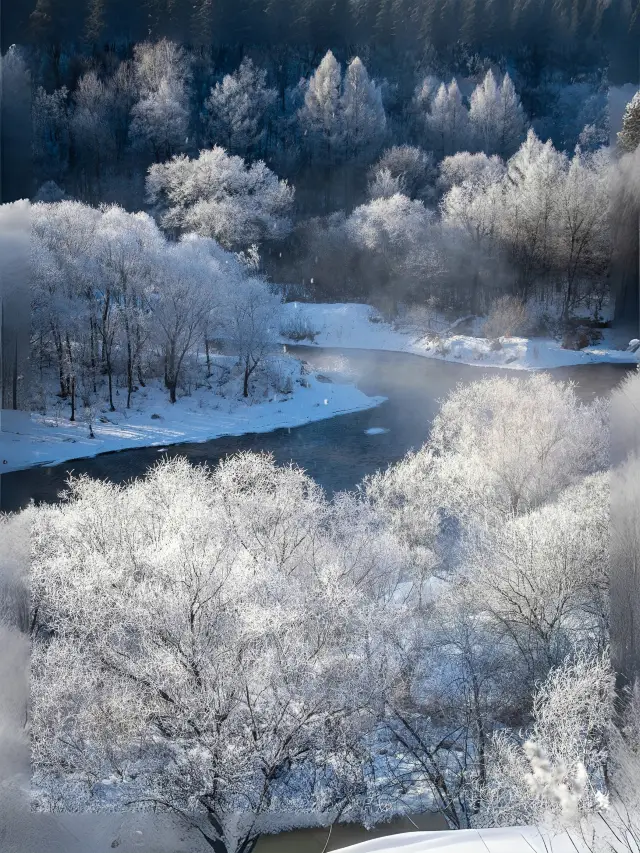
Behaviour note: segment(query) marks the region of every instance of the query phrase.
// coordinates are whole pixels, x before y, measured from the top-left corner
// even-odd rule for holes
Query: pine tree
[[[525,135],[526,129],[526,122],[520,101],[509,75],[505,75],[501,85],[497,84],[493,72],[489,69],[482,83],[478,85],[472,94],[469,116],[474,132],[476,148],[488,154],[498,154],[503,157],[509,157],[517,150]]]
[[[355,157],[362,156],[366,157],[376,153],[382,142],[386,129],[386,117],[379,88],[370,79],[362,61],[357,57],[350,62],[345,75],[344,88],[341,103],[346,144],[351,155]]]
[[[311,147],[317,148],[316,152],[329,161],[335,158],[343,142],[343,130],[341,96],[342,72],[339,64],[330,49],[310,79],[305,96],[305,102],[299,113],[299,117],[303,132],[310,137]]]
[[[89,0],[87,16],[85,21],[84,36],[85,40],[90,44],[98,42],[104,30],[105,24],[104,15],[105,17],[105,0]]]
[[[623,152],[634,152],[640,145],[640,89],[633,97],[631,101],[627,104],[623,118],[622,130],[617,135],[617,142],[619,149]]]
[[[471,96],[469,117],[473,130],[476,148],[488,154],[495,153],[496,143],[496,131],[499,120],[499,88],[492,71],[489,69],[484,79],[474,90]]]
[[[498,142],[499,147],[496,153],[505,158],[510,157],[518,148],[523,140],[526,129],[526,122],[521,103],[509,75],[505,74],[499,93],[499,113],[498,120],[499,138]]]
[[[225,76],[221,83],[216,84],[205,103],[206,117],[210,141],[216,144],[221,144],[232,152],[245,155],[257,152],[264,141],[267,114],[275,103],[277,96],[276,90],[266,86],[266,71],[255,67],[250,59],[245,58],[236,72]]]
[[[430,111],[426,118],[427,131],[432,145],[441,158],[454,154],[464,149],[469,140],[469,116],[468,111],[463,102],[457,82],[454,78],[448,87],[443,83],[439,88],[432,103]]]

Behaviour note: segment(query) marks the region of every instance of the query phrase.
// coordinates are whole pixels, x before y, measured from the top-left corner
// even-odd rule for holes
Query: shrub
[[[486,338],[496,339],[502,336],[509,337],[523,333],[528,324],[528,315],[526,303],[514,297],[507,295],[494,300],[483,328],[483,333]]]
[[[280,332],[283,337],[296,342],[307,340],[313,342],[319,333],[319,331],[313,328],[308,317],[302,311],[297,311],[296,313],[286,318],[281,327]]]

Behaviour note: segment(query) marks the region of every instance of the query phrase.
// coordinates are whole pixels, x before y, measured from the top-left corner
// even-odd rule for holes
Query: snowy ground
[[[421,334],[416,330],[399,330],[381,321],[376,311],[369,306],[360,304],[322,304],[290,303],[285,306],[286,317],[284,328],[303,328],[306,324],[316,335],[312,343],[307,339],[298,343],[323,347],[354,348],[405,352],[432,358],[472,365],[532,370],[601,362],[638,363],[638,355],[623,351],[629,339],[622,339],[611,330],[605,330],[603,344],[576,351],[563,349],[559,341],[549,338],[500,338],[501,349],[493,350],[487,338],[458,335],[453,332],[444,332],[437,338]],[[283,337],[283,342],[292,340]]]
[[[353,385],[322,382],[313,374],[301,374],[299,361],[289,358],[277,360],[277,371],[292,374],[293,381],[276,383],[276,387],[291,388],[291,393],[274,390],[273,377],[270,382],[263,382],[248,400],[244,400],[237,386],[223,396],[214,390],[202,388],[178,399],[175,405],[169,404],[167,392],[158,381],[134,393],[134,404],[129,411],[124,405],[125,392],[121,389],[117,398],[116,412],[109,412],[104,404],[97,410],[93,419],[94,439],[90,438],[86,416],[80,406],[78,421],[69,422],[69,403],[58,401],[56,410],[48,394],[46,415],[3,411],[0,426],[0,474],[37,465],[52,464],[112,451],[148,446],[163,446],[187,442],[203,442],[225,435],[267,432],[284,427],[293,427],[345,413],[374,407],[384,401],[384,397],[368,397]]]
[[[401,853],[436,853],[441,850],[450,853],[571,853],[582,852],[577,838],[563,834],[550,835],[546,833],[542,836],[534,826],[517,828],[465,830],[450,832],[412,832],[369,841],[343,848],[335,853]]]

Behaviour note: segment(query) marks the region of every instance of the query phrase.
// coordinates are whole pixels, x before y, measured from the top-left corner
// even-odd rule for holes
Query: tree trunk
[[[96,335],[95,322],[92,316],[90,323],[91,333],[90,337],[91,369],[93,393],[97,393],[96,370]]]
[[[75,422],[75,376],[71,376],[70,381],[71,406],[71,412],[70,421]]]
[[[246,399],[249,395],[248,386],[250,373],[249,363],[247,359],[245,362],[244,379],[243,391],[243,395]]]

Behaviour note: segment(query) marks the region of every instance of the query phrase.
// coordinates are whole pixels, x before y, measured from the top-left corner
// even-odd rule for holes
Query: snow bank
[[[89,438],[87,423],[81,420],[72,423],[68,419],[68,402],[64,407],[64,417],[51,413],[45,415],[2,412],[0,439],[0,474],[38,465],[50,465],[107,452],[149,446],[163,447],[186,442],[203,442],[223,436],[268,432],[279,428],[294,427],[342,414],[375,407],[384,401],[385,397],[369,397],[352,385],[320,382],[311,374],[306,377],[308,388],[294,383],[292,394],[273,393],[261,400],[251,398],[247,401],[233,397],[222,397],[204,389],[196,390],[191,396],[180,398],[174,406],[169,403],[166,390],[157,381],[135,393],[135,409],[119,408],[117,412],[100,411],[92,424],[95,438]]]
[[[449,831],[443,832],[410,832],[364,842],[341,849],[335,853],[436,853],[436,851],[450,851],[456,853],[568,853],[576,853],[580,848],[577,838],[573,840],[566,833],[541,836],[537,829],[530,827],[515,828]]]
[[[404,352],[432,358],[485,367],[490,366],[524,370],[541,369],[605,362],[638,364],[639,354],[607,346],[606,338],[602,345],[590,347],[577,351],[563,349],[560,343],[550,338],[500,338],[500,349],[492,349],[492,342],[484,338],[444,333],[438,339],[394,328],[381,320],[377,312],[371,306],[359,304],[324,304],[290,303],[284,306],[288,325],[301,327],[305,325],[316,333],[314,340],[300,340],[300,344],[324,347],[353,348]],[[292,343],[284,338],[283,342]]]

